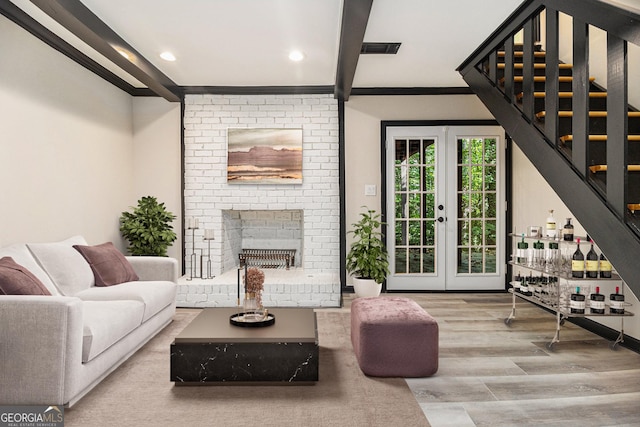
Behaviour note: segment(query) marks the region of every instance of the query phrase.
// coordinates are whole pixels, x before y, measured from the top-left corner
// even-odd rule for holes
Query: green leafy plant
[[[128,251],[132,255],[142,255],[167,256],[167,249],[177,238],[176,234],[173,230],[171,223],[176,217],[174,214],[166,210],[164,203],[158,203],[156,197],[146,196],[138,200],[138,205],[133,210],[133,212],[123,212],[120,218],[120,230],[123,236],[129,243]]]
[[[368,210],[360,214],[360,220],[352,225],[353,229],[349,233],[354,235],[354,240],[347,255],[346,262],[346,268],[349,273],[357,277],[375,280],[376,283],[382,283],[389,273],[389,265],[386,248],[382,240],[380,215],[374,210],[362,206]]]

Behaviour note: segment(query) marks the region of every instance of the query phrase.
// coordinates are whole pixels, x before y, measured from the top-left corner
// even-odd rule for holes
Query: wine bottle
[[[624,314],[624,295],[619,293],[619,287],[616,287],[616,292],[610,295],[610,314]]]
[[[525,242],[524,234],[523,232],[521,242],[518,242],[517,247],[517,248],[516,260],[518,264],[526,265],[527,261],[528,244],[529,243]]]
[[[576,292],[570,295],[570,313],[579,314],[584,314],[585,308],[585,295],[580,294],[580,287],[576,287]]]
[[[594,245],[593,240],[590,240],[591,247],[586,257],[586,274],[587,278],[598,278],[598,270],[599,258],[597,254],[594,249]]]
[[[612,276],[612,266],[611,264],[604,255],[602,252],[600,255],[600,262],[599,260],[600,268],[600,277],[603,278],[611,278]]]
[[[595,293],[590,295],[590,312],[593,314],[605,314],[605,296],[602,294],[600,294],[600,288],[596,287]]]
[[[563,240],[566,241],[573,241],[574,237],[574,228],[572,224],[571,223],[571,218],[567,218],[566,221],[568,222],[564,225],[563,230]]]
[[[546,225],[546,237],[551,238],[555,238],[556,236],[556,222],[553,216],[553,210],[549,210],[549,217],[547,218]]]
[[[575,278],[584,278],[584,269],[585,267],[584,256],[580,249],[580,240],[578,237],[577,242],[577,247],[572,257],[571,269],[572,277]]]

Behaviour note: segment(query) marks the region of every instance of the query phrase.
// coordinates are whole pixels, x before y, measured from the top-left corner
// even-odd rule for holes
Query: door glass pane
[[[407,249],[403,248],[395,248],[395,273],[407,273],[406,261],[407,263]]]
[[[402,245],[402,246],[406,245],[407,237],[407,222],[405,221],[396,221],[395,226],[395,239],[396,245]]]
[[[485,273],[495,273],[497,272],[496,265],[496,248],[494,247],[489,247],[485,248]]]
[[[424,248],[422,256],[422,266],[423,264],[422,271],[424,273],[435,273],[435,250],[432,248]]]
[[[426,191],[434,191],[435,189],[435,167],[433,166],[427,166],[425,167],[424,168],[424,188],[422,188]]]
[[[435,226],[436,222],[434,221],[424,221],[424,235],[423,244],[426,246],[434,246],[435,244]]]
[[[417,194],[409,194],[409,218],[417,218],[417,219],[421,218],[421,206],[420,195],[419,193]]]
[[[483,273],[483,248],[479,247],[475,247],[471,249],[470,260],[471,264],[470,273]]]
[[[419,191],[421,188],[421,166],[410,166],[409,169],[409,175],[408,179],[409,183],[409,191]]]
[[[469,249],[467,248],[458,248],[457,272],[460,273],[468,273],[469,271]]]
[[[421,241],[420,237],[421,233],[420,221],[410,221],[409,224],[409,245],[412,246],[419,246]]]
[[[423,198],[424,202],[424,213],[423,217],[426,218],[435,218],[435,199],[434,194],[430,193],[426,193]]]
[[[497,158],[496,151],[497,153],[497,140],[494,138],[484,138],[484,149],[485,153],[484,158],[484,164],[496,164]]]
[[[421,273],[421,250],[418,248],[410,248],[409,251],[409,258],[410,256],[409,265],[409,273]]]

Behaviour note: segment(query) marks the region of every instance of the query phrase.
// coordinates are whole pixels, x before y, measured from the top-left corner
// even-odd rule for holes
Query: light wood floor
[[[555,316],[525,301],[518,300],[515,320],[508,327],[504,322],[511,309],[511,294],[484,294],[437,293],[433,294],[386,294],[387,297],[403,296],[414,299],[439,322],[439,371],[434,377],[406,380],[432,426],[492,426],[640,426],[640,354],[621,347],[611,351],[608,341],[569,322],[562,327],[559,343],[551,351],[546,348],[555,333]],[[353,296],[346,296],[345,307],[349,306]]]

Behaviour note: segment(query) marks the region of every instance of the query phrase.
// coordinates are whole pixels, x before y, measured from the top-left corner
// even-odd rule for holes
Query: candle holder
[[[207,243],[208,248],[206,266],[206,277],[201,277],[204,278],[211,279],[215,276],[212,275],[211,248],[211,240],[215,240],[213,234],[213,230],[205,229],[204,239]]]
[[[185,279],[190,281],[193,280],[196,269],[197,258],[195,250],[195,230],[199,228],[199,222],[197,218],[189,220],[188,230],[191,230],[192,238],[192,251],[190,257],[190,271],[189,278]]]

